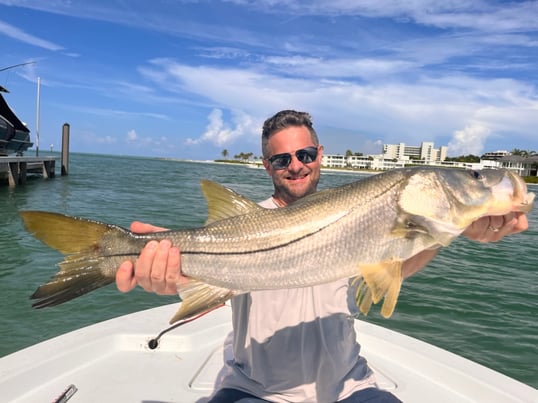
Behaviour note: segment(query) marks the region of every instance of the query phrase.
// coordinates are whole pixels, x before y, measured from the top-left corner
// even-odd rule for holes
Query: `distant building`
[[[527,157],[520,156],[514,155],[507,155],[497,160],[503,168],[516,171],[519,175],[524,176],[538,176],[538,155],[534,155]]]
[[[507,151],[486,152],[480,162],[475,163],[451,161],[446,161],[448,147],[443,146],[436,150],[433,142],[422,142],[420,146],[408,146],[404,144],[383,144],[383,154],[362,156],[352,155],[324,154],[322,158],[322,166],[329,168],[343,168],[377,170],[386,170],[405,167],[407,165],[419,165],[448,167],[469,169],[502,168],[515,171],[522,176],[538,176],[538,155],[533,155],[525,157],[512,155]]]
[[[485,153],[482,157],[482,159],[491,160],[497,160],[506,156],[510,156],[512,154],[508,151],[504,150],[497,150],[499,151],[489,152]]]
[[[345,168],[358,169],[381,170],[386,170],[396,168],[403,168],[408,160],[398,160],[388,159],[381,155],[360,156],[354,155],[348,156],[329,154],[324,154],[322,157],[322,166],[330,168]]]
[[[420,146],[409,146],[404,143],[394,144],[383,144],[383,154],[385,158],[390,159],[402,160],[406,157],[415,160],[420,160],[428,162],[442,162],[446,159],[447,153],[447,147],[443,146],[438,149],[434,148],[434,142],[422,142]]]
[[[346,157],[343,155],[335,154],[337,155],[331,154],[324,154],[322,157],[322,165],[328,167],[344,168],[348,166]]]

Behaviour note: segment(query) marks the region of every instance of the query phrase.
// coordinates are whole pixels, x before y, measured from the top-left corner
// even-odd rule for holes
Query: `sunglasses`
[[[293,156],[289,153],[284,153],[280,154],[277,154],[267,159],[271,165],[275,170],[282,170],[287,168],[291,162]],[[314,162],[316,160],[318,153],[318,147],[309,147],[295,151],[295,156],[301,163],[306,164]]]

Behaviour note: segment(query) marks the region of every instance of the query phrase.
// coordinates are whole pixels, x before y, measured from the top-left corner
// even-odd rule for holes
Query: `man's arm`
[[[497,242],[506,236],[524,231],[528,229],[528,221],[525,213],[516,212],[501,216],[491,216],[483,217],[472,223],[462,234],[472,240],[484,243],[491,242]],[[416,273],[426,266],[437,254],[440,249],[426,250],[405,261],[402,266],[402,275],[404,279]]]

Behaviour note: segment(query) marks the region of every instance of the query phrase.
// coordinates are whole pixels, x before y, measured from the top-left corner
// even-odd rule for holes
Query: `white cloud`
[[[143,149],[147,151],[154,151],[158,153],[162,152],[162,149],[165,148],[169,151],[175,147],[174,142],[165,136],[140,136],[135,129],[131,129],[126,133],[125,141],[129,146],[139,150]]]
[[[108,135],[104,136],[94,136],[92,140],[96,143],[99,144],[105,144],[107,145],[114,144],[118,141],[117,140],[115,137]]]
[[[129,143],[135,142],[138,140],[138,136],[135,130],[133,129],[127,133],[126,140]]]
[[[253,125],[278,110],[288,108],[307,110],[314,116],[314,123],[366,133],[387,142],[406,142],[435,141],[437,137],[447,137],[456,132],[472,134],[476,145],[465,143],[465,151],[481,152],[488,136],[503,136],[508,130],[518,134],[520,142],[533,139],[536,134],[534,128],[538,126],[538,96],[534,87],[512,79],[491,79],[455,74],[418,75],[414,80],[402,81],[394,79],[363,82],[349,79],[329,80],[310,76],[284,77],[254,69],[222,68],[207,66],[190,66],[167,59],[157,59],[144,69],[146,76],[168,90],[172,88],[182,94],[188,93],[220,106],[210,114],[210,122],[205,133],[197,139],[189,139],[189,144],[197,144],[206,141],[220,146],[249,134],[259,134],[259,126]],[[452,143],[454,150],[449,150],[451,155],[463,147],[463,139],[456,136]],[[226,111],[232,111],[232,124],[226,124],[223,116]],[[335,65],[341,61],[334,60]]]
[[[344,59],[333,58],[327,59],[297,56],[286,57],[278,56],[265,57],[265,62],[272,65],[273,68],[299,76],[306,77],[306,76],[331,78],[335,77],[360,78],[367,78],[384,77],[395,73],[400,74],[418,67],[415,63],[402,60],[395,60],[379,58],[378,59],[368,58]]]
[[[473,30],[496,31],[507,31],[532,30],[538,28],[538,20],[536,16],[538,9],[538,4],[534,1],[511,2],[508,6],[502,2],[455,0],[448,1],[430,0],[403,1],[397,0],[363,0],[359,1],[341,0],[318,0],[309,2],[282,0],[228,0],[234,3],[264,10],[265,12],[280,13],[284,12],[305,15],[332,16],[336,17],[345,15],[375,18],[392,18],[402,23],[413,21],[419,24],[434,26],[444,28],[464,28]]]
[[[479,155],[483,154],[485,141],[492,131],[489,128],[483,124],[479,123],[471,123],[461,130],[458,130],[454,132],[451,140],[448,145],[448,149],[450,150],[450,154],[455,156],[472,154],[475,155]]]
[[[195,145],[208,142],[217,146],[223,146],[231,144],[241,137],[250,136],[255,129],[252,117],[245,113],[240,111],[236,111],[232,113],[232,125],[226,124],[223,118],[223,113],[221,109],[213,109],[208,117],[209,122],[203,135],[198,138],[188,138],[186,144],[191,145]]]
[[[35,46],[49,50],[54,51],[62,50],[63,47],[49,41],[39,38],[27,33],[20,29],[4,22],[0,20],[0,33],[10,37],[16,40]]]

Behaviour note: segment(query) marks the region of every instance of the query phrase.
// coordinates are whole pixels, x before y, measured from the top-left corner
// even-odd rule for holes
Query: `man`
[[[353,322],[356,309],[353,298],[347,298],[353,291],[348,279],[322,285],[293,289],[258,291],[236,296],[232,300],[234,338],[233,343],[234,360],[227,364],[227,372],[220,389],[211,399],[212,403],[243,401],[305,402],[399,402],[395,396],[376,387],[375,379],[364,358],[359,355],[360,347],[356,340]],[[308,113],[285,110],[280,112],[265,122],[262,134],[262,150],[264,167],[273,180],[274,190],[273,196],[259,204],[265,208],[282,207],[316,191],[320,175],[322,149]],[[124,262],[119,268],[116,279],[120,291],[129,291],[138,284],[146,290],[162,294],[177,294],[177,283],[187,279],[180,274],[180,251],[167,240],[159,242],[151,241],[143,250],[134,269],[131,262]],[[509,234],[525,230],[528,225],[524,214],[510,214],[502,217],[486,217],[474,223],[465,233],[470,238],[484,242],[496,241]],[[436,255],[437,251],[428,249],[404,262],[402,269],[404,277],[408,277],[422,268]],[[131,227],[134,232],[149,232],[163,229],[134,222]]]

